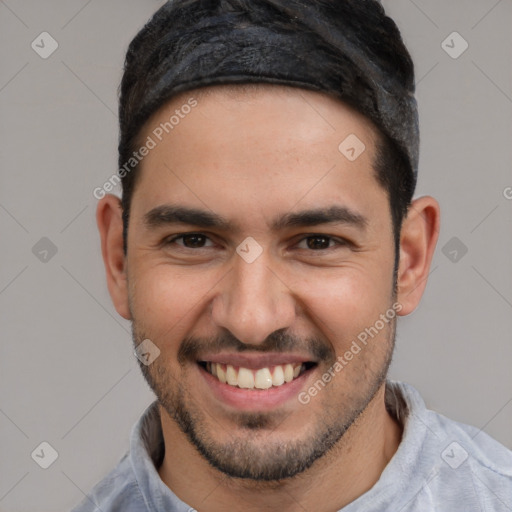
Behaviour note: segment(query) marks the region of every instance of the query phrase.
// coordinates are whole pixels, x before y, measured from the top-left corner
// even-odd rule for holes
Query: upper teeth
[[[213,375],[217,377],[221,382],[229,385],[247,389],[267,389],[273,386],[280,386],[291,381],[295,378],[299,376],[303,365],[301,363],[280,365],[262,368],[256,370],[213,362],[208,362],[206,366],[207,370]]]

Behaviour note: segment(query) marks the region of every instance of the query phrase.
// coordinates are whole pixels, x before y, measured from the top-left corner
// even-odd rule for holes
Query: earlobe
[[[128,296],[128,288],[126,268],[126,259],[123,248],[123,228],[121,202],[119,198],[109,194],[100,200],[97,207],[96,218],[97,224],[101,239],[102,256],[104,263],[108,288],[114,305],[118,313],[125,319],[131,319]]]
[[[398,291],[397,300],[402,305],[401,316],[411,313],[418,305],[425,289],[431,263],[438,238],[440,222],[440,212],[439,205],[435,199],[429,196],[424,196],[413,201],[410,207],[402,225],[400,243],[400,257],[397,286]]]

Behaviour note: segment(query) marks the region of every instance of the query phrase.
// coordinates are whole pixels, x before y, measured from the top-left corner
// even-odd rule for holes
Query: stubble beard
[[[161,358],[157,358],[149,367],[138,361],[146,381],[155,394],[160,404],[187,437],[189,441],[206,460],[212,466],[230,477],[262,482],[276,481],[296,476],[311,467],[315,461],[323,457],[335,446],[368,406],[384,383],[391,363],[395,339],[396,319],[392,320],[387,331],[387,338],[376,343],[386,343],[387,348],[381,367],[364,375],[363,382],[353,387],[352,395],[343,397],[322,410],[322,414],[301,439],[284,441],[272,434],[287,417],[283,413],[273,412],[268,413],[240,412],[230,418],[237,428],[230,441],[220,443],[213,434],[219,426],[194,400],[183,384],[166,369]],[[135,346],[148,337],[137,329],[137,323],[133,316],[132,335]]]

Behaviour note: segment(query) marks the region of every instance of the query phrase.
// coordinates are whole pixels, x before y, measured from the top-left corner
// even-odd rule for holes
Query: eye
[[[298,247],[302,249],[308,249],[316,251],[323,250],[331,249],[336,245],[341,246],[348,245],[345,241],[321,234],[314,234],[308,236],[304,238],[299,242]]]
[[[182,247],[186,248],[195,249],[213,246],[213,242],[206,235],[199,233],[185,233],[173,237],[164,241],[165,245],[170,245],[175,244]],[[206,245],[206,241],[210,241],[210,245]],[[179,240],[183,243],[175,243]]]
[[[315,251],[323,251],[336,248],[336,246],[341,247],[349,245],[347,241],[322,234],[312,234],[301,239],[297,245],[298,249],[303,249]],[[176,245],[182,248],[189,249],[199,249],[212,247],[216,244],[207,236],[201,233],[183,233],[164,240],[164,245],[168,246],[172,245]]]

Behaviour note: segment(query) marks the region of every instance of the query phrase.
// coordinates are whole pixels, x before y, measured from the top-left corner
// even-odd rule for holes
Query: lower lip
[[[273,387],[264,390],[254,389],[244,389],[229,385],[221,382],[199,365],[197,365],[201,375],[217,399],[224,404],[236,408],[237,410],[252,411],[268,411],[286,403],[292,399],[298,401],[297,397],[301,390],[304,386],[307,379],[314,368],[306,370],[304,373],[290,382],[277,387]]]

